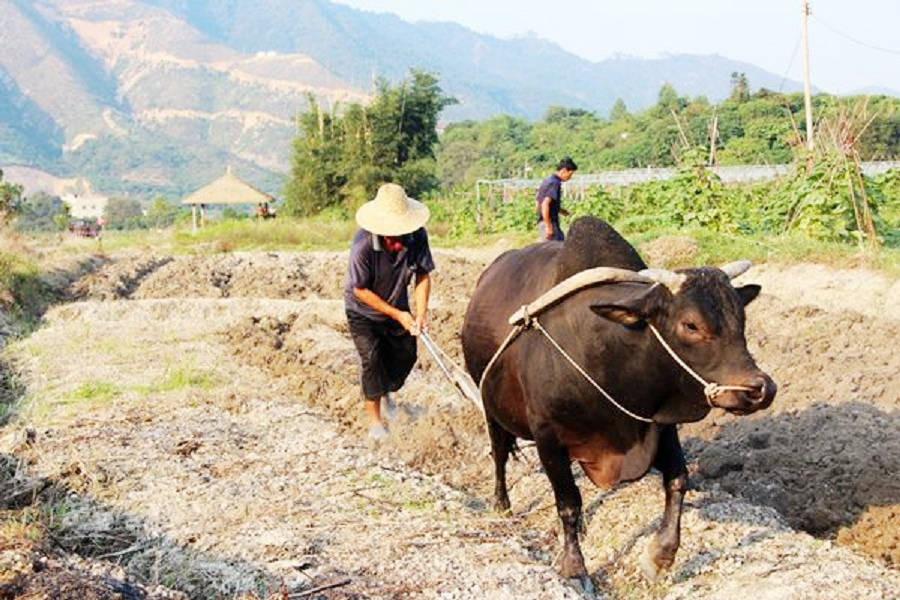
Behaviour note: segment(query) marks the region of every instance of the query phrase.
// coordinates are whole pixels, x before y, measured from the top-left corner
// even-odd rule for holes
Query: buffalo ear
[[[637,314],[623,307],[609,304],[595,304],[590,306],[591,310],[600,316],[625,326],[634,326],[642,320]]]
[[[748,305],[752,301],[757,297],[761,290],[761,286],[756,284],[749,284],[735,289],[744,306]]]
[[[628,327],[634,326],[649,318],[661,309],[664,298],[668,293],[663,286],[655,285],[637,295],[606,303],[591,304],[590,309],[598,315],[612,321]]]

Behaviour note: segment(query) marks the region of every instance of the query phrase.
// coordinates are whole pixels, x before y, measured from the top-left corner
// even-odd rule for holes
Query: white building
[[[69,213],[72,218],[79,219],[96,219],[104,215],[107,208],[108,198],[104,196],[89,192],[85,194],[68,193],[61,196],[62,201],[69,207]]]

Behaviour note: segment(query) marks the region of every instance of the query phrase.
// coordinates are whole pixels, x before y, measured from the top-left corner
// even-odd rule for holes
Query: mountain
[[[681,93],[719,99],[729,95],[731,72],[744,72],[753,86],[799,92],[801,86],[754,66],[718,56],[675,55],[658,59],[643,59],[625,56],[594,63],[569,53],[557,45],[531,35],[507,40],[480,34],[453,23],[409,23],[392,14],[367,12],[323,0],[235,0],[225,3],[204,4],[182,0],[146,0],[179,15],[197,29],[231,47],[247,51],[301,52],[316,57],[324,66],[355,86],[369,89],[373,74],[395,80],[404,77],[411,65],[439,73],[443,89],[458,98],[461,103],[447,110],[446,119],[480,118],[501,113],[538,119],[551,104],[591,109],[605,115],[619,96],[632,108],[643,108],[655,102],[660,86],[669,82]]]
[[[860,88],[849,93],[848,95],[887,96],[900,98],[900,91],[883,86],[865,86],[867,87]]]
[[[0,31],[16,33],[0,36],[0,163],[38,167],[62,177],[87,176],[98,190],[109,193],[184,195],[219,174],[226,163],[261,188],[277,193],[288,165],[296,112],[306,109],[310,96],[326,107],[365,100],[376,76],[398,81],[414,66],[438,73],[444,91],[461,101],[446,111],[444,120],[478,119],[502,113],[538,119],[551,104],[578,107],[605,114],[619,96],[632,111],[655,103],[660,85],[669,82],[681,93],[719,99],[729,94],[731,72],[744,72],[754,87],[781,88],[782,78],[750,65],[718,56],[675,55],[652,60],[622,57],[596,63],[574,56],[553,43],[532,36],[502,40],[450,23],[408,23],[393,15],[370,13],[323,0],[237,0],[201,2],[194,0],[6,0],[0,3]]]

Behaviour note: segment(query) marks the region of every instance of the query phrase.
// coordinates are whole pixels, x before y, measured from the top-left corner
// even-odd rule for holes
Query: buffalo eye
[[[689,342],[699,342],[705,338],[704,330],[701,327],[697,322],[690,320],[680,322],[680,333],[682,338]]]

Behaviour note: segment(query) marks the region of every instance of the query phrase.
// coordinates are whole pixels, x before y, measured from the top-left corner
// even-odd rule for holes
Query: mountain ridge
[[[654,104],[661,84],[670,83],[682,94],[720,99],[728,94],[730,72],[744,71],[753,86],[780,87],[784,80],[752,65],[717,56],[674,55],[657,59],[618,57],[596,63],[582,59],[547,40],[527,35],[506,40],[473,31],[453,22],[409,23],[390,13],[371,13],[323,0],[232,0],[227,3],[201,3],[182,0],[119,0],[111,4],[87,0],[14,0],[0,5],[0,27],[20,35],[0,38],[0,86],[9,93],[5,103],[0,101],[0,162],[47,169],[61,176],[86,175],[99,189],[112,193],[162,193],[179,196],[203,184],[227,162],[245,170],[247,179],[269,192],[276,192],[288,166],[296,112],[306,109],[309,95],[326,107],[366,100],[375,76],[398,81],[414,67],[438,73],[443,91],[461,101],[446,111],[443,121],[478,119],[502,113],[536,120],[553,104],[605,113],[620,96],[632,111]]]

